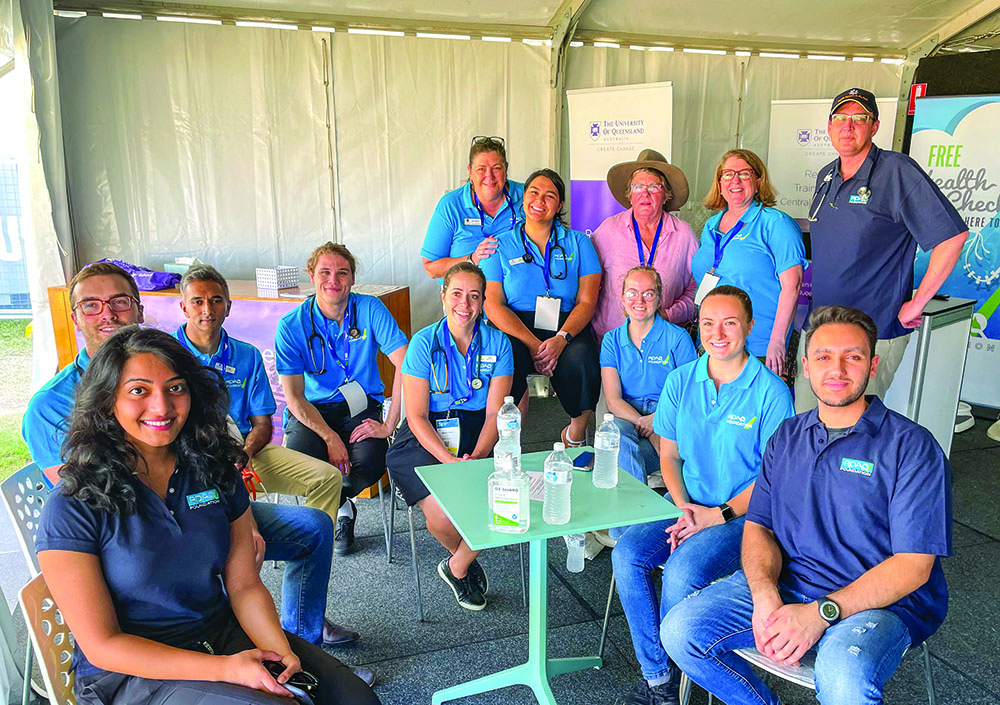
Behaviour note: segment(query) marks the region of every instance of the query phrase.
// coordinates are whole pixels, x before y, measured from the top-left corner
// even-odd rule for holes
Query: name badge
[[[437,434],[443,444],[452,456],[457,456],[460,445],[460,426],[458,418],[445,418],[439,419],[435,422]]]
[[[486,363],[496,363],[497,359],[496,355],[478,355],[479,362]]]
[[[702,302],[709,292],[714,289],[718,285],[721,278],[717,275],[706,272],[695,294],[694,302],[696,306],[700,306]]]
[[[368,408],[368,400],[366,392],[357,381],[351,381],[343,384],[338,389],[348,404],[350,414],[352,418]]]
[[[464,225],[479,226],[482,224],[481,218],[470,218],[468,217],[464,219]]]
[[[508,264],[511,266],[515,266],[519,264],[523,264],[524,260],[523,256],[521,256],[516,258],[508,260]]]
[[[561,309],[561,298],[548,296],[537,296],[534,321],[534,327],[539,330],[558,331],[559,327],[559,317]]]
[[[236,368],[232,366],[228,365],[224,366],[220,363],[216,362],[214,366],[217,370],[226,374],[236,374]]]
[[[189,509],[194,510],[206,506],[219,503],[219,494],[217,490],[213,489],[202,492],[189,495],[186,498]]]

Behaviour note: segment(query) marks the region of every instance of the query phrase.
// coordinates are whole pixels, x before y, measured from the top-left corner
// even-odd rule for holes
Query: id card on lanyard
[[[719,284],[721,277],[715,273],[722,260],[724,250],[728,245],[744,227],[744,222],[741,218],[729,232],[724,242],[722,242],[722,233],[716,230],[718,237],[714,242],[714,261],[712,267],[703,277],[699,285],[695,295],[694,302],[696,306],[700,306],[706,296]]]
[[[436,420],[435,425],[435,429],[438,436],[442,443],[452,456],[457,456],[460,446],[461,436],[459,419],[456,417],[448,417]]]

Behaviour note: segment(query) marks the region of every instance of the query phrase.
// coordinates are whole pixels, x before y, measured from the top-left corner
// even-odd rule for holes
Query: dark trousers
[[[386,471],[385,457],[388,446],[387,438],[368,438],[356,443],[349,443],[351,432],[366,419],[382,420],[382,403],[368,396],[369,406],[354,417],[350,416],[347,402],[337,402],[329,404],[313,404],[329,427],[337,433],[347,448],[351,466],[350,474],[344,477],[341,495],[341,505],[378,481]],[[323,439],[289,413],[285,427],[286,447],[329,463],[327,447]]]
[[[109,672],[75,679],[76,703],[82,705],[294,705],[294,700],[234,684],[203,681],[165,680],[150,679]],[[303,670],[317,677],[319,681],[318,691],[313,700],[316,705],[375,705],[380,703],[378,696],[345,665],[316,646],[286,632],[286,636],[293,651],[300,659]],[[256,648],[233,616],[227,624],[208,640],[217,655],[230,655]]]
[[[560,356],[550,380],[563,408],[571,418],[576,418],[586,410],[595,411],[601,387],[599,347],[590,324],[570,341]],[[513,336],[509,335],[514,361],[514,369],[511,394],[517,404],[527,389],[527,375],[535,373],[534,363],[529,349]],[[543,341],[554,336],[556,332],[537,329],[532,326],[534,317],[534,311],[513,311],[538,339]],[[560,314],[560,326],[569,317],[568,311]]]

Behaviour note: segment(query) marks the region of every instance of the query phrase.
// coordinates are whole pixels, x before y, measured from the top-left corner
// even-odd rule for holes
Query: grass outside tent
[[[21,436],[21,419],[30,396],[32,347],[30,338],[25,337],[26,328],[30,322],[26,320],[0,320],[0,480],[5,479],[14,472],[30,462],[30,456]]]

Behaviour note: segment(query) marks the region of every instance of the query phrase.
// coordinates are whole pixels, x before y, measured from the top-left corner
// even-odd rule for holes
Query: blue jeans
[[[779,705],[780,701],[742,658],[732,652],[736,649],[755,646],[751,624],[753,605],[745,577],[741,570],[729,578],[711,586],[671,610],[661,626],[661,638],[664,646],[679,667],[697,683],[730,705]],[[823,705],[876,705],[882,703],[883,686],[898,667],[903,654],[910,645],[910,634],[901,619],[887,609],[861,611],[828,628],[811,651],[815,656],[815,678],[818,701]],[[814,599],[778,586],[785,604],[810,602]]]
[[[613,549],[612,560],[619,597],[627,618],[636,655],[644,678],[650,681],[665,680],[669,672],[670,661],[660,641],[660,623],[669,610],[694,592],[738,569],[742,531],[746,519],[741,517],[728,523],[704,529],[687,540],[672,555],[665,529],[673,524],[675,519],[630,526]],[[662,589],[658,600],[652,578],[653,571],[663,564]]]
[[[620,433],[619,468],[643,483],[647,483],[648,475],[659,470],[659,456],[650,439],[640,436],[634,424],[626,420],[615,417],[615,423]],[[626,399],[625,401],[641,415],[647,415],[655,412],[658,399]],[[609,536],[614,539],[620,538],[629,526],[609,528]]]
[[[265,560],[286,561],[281,592],[281,622],[283,629],[313,644],[321,644],[331,566],[334,530],[331,518],[322,511],[307,507],[280,505],[262,502],[252,502],[251,507],[258,529],[266,544]]]

